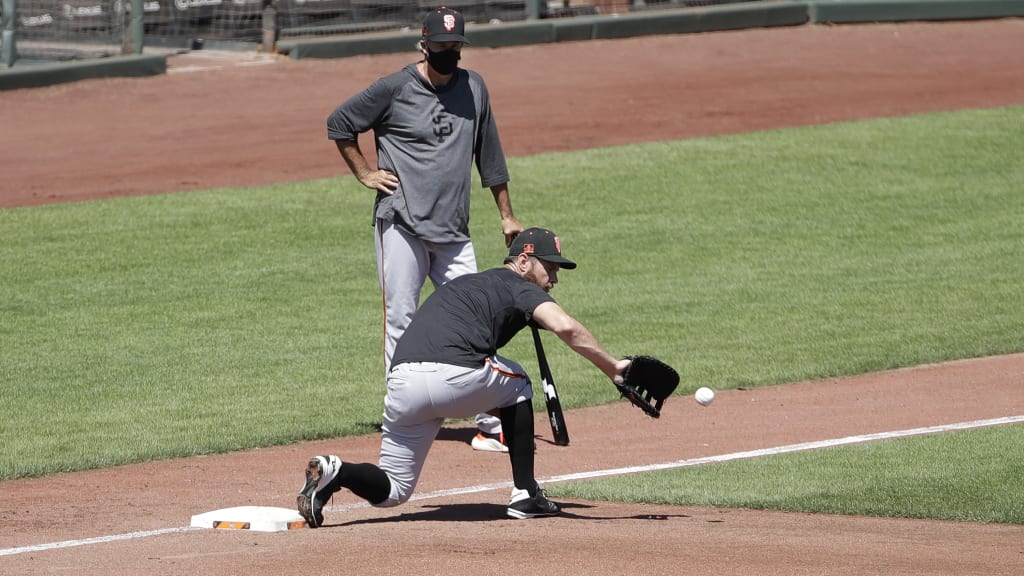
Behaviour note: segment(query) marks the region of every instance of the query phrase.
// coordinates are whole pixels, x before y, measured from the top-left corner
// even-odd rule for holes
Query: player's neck
[[[440,74],[430,67],[426,60],[418,62],[417,68],[423,77],[435,88],[445,86],[450,81],[454,74],[454,71],[452,74],[444,75]]]

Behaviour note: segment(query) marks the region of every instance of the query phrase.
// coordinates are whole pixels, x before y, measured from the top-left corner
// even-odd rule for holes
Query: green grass
[[[1020,499],[1024,466],[1019,456],[1024,440],[1024,425],[1014,425],[790,454],[566,484],[548,485],[547,490],[552,496],[594,500],[630,501],[657,504],[786,510],[813,513],[937,519],[963,521],[1024,524],[1024,501]]]
[[[872,121],[512,159],[513,204],[522,223],[553,228],[580,269],[564,272],[553,294],[616,354],[650,353],[680,369],[683,395],[702,385],[723,389],[860,373],[928,362],[1020,351],[1024,274],[1021,183],[1022,107]],[[382,383],[379,298],[373,260],[369,193],[350,177],[287,185],[0,210],[0,479],[369,432],[380,422]],[[617,395],[595,368],[553,341],[548,350],[567,408],[617,401]],[[491,197],[480,190],[474,201],[472,226],[481,268],[499,264],[504,250]],[[516,338],[503,353],[534,366],[529,334]]]
[[[1,375],[5,387],[0,425],[4,438],[19,438],[0,447],[3,476],[31,475],[177,455],[217,452],[253,446],[373,431],[379,416],[382,391],[369,375],[381,373],[377,330],[379,309],[368,220],[367,198],[336,193],[328,182],[300,186],[147,197],[0,212],[4,238],[3,269],[13,271],[2,286],[0,341],[4,358]]]

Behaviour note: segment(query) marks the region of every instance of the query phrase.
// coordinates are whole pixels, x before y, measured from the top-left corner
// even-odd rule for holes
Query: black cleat
[[[507,511],[507,515],[512,518],[521,519],[525,519],[558,515],[561,509],[558,504],[551,501],[547,498],[546,492],[542,489],[538,488],[535,496],[531,497],[526,490],[513,489],[513,491]]]
[[[325,503],[334,492],[325,490],[327,484],[335,478],[341,465],[341,461],[335,456],[318,456],[309,460],[305,473],[306,481],[297,498],[297,510],[310,528],[320,527],[323,523],[324,517],[322,511]]]

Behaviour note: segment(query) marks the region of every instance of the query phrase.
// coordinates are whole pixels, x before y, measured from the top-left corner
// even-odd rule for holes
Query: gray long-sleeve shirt
[[[418,73],[414,63],[393,74],[381,78],[334,110],[327,121],[329,139],[355,141],[360,133],[373,129],[378,158],[378,168],[393,172],[401,182],[392,196],[378,192],[374,207],[374,216],[392,222],[426,241],[442,244],[469,240],[471,174],[474,158],[483,186],[487,188],[509,181],[507,166],[490,105],[488,92],[481,75],[469,70],[458,69],[446,85],[436,89]]]

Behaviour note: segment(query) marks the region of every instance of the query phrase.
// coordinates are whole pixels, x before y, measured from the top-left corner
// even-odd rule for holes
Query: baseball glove
[[[622,396],[626,398],[634,405],[642,409],[645,413],[653,418],[659,418],[661,409],[666,398],[674,392],[679,383],[679,376],[675,369],[654,357],[639,355],[627,357],[632,361],[624,372],[622,384],[615,384]]]

